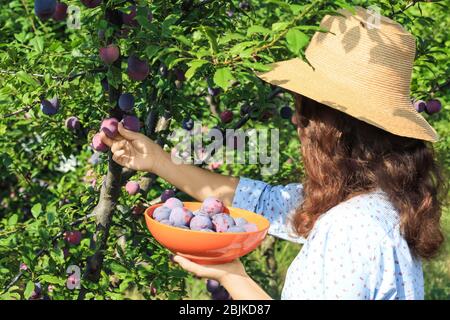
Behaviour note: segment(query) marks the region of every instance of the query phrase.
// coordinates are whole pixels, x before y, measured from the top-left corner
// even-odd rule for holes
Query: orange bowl
[[[235,259],[245,255],[258,247],[267,234],[270,222],[261,215],[245,210],[231,207],[224,210],[234,218],[239,217],[245,218],[248,222],[253,223],[258,227],[258,230],[253,232],[227,233],[205,232],[179,228],[161,223],[152,218],[154,210],[163,204],[157,204],[146,209],[145,214],[146,223],[150,232],[159,243],[173,252],[197,263],[204,264],[220,264],[230,262]],[[198,202],[183,202],[184,206],[190,210],[195,211],[201,207],[202,203]]]

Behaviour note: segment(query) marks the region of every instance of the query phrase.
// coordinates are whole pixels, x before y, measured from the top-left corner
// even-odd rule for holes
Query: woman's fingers
[[[127,142],[126,140],[122,140],[117,142],[116,142],[112,144],[111,148],[111,152],[114,154],[119,150],[123,149],[126,146]]]
[[[101,130],[100,135],[101,141],[109,147],[111,147],[114,143],[116,141],[110,138],[102,131]]]
[[[118,125],[118,130],[120,135],[124,137],[126,139],[132,141],[138,139],[140,136],[141,135],[137,132],[131,131],[124,128],[122,123],[120,122]]]
[[[177,263],[184,269],[189,272],[193,273],[198,276],[202,276],[199,273],[201,266],[181,256],[177,255],[176,255],[173,260]]]

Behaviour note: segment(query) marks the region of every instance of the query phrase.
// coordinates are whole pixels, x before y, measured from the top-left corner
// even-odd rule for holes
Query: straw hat
[[[396,135],[434,142],[438,140],[438,134],[413,107],[410,97],[410,84],[415,52],[415,38],[399,24],[381,15],[377,24],[373,24],[376,20],[368,10],[358,7],[354,14],[346,10],[339,11],[344,16],[335,16],[325,15],[320,26],[330,32],[316,32],[305,52],[305,56],[312,66],[298,58],[273,64],[271,71],[257,74],[262,80],[300,94]]]

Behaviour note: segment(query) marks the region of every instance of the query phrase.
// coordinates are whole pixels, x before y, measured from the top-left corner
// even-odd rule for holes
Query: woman
[[[439,223],[441,211],[441,195],[445,194],[440,170],[435,161],[432,149],[426,141],[435,142],[438,134],[412,106],[408,95],[415,49],[414,38],[395,22],[382,16],[376,26],[370,24],[372,18],[366,10],[358,8],[355,15],[343,10],[341,16],[326,16],[320,25],[330,33],[316,33],[305,53],[310,65],[296,59],[275,64],[271,71],[260,75],[262,79],[295,93],[296,109],[293,121],[297,126],[306,175],[303,183],[284,186],[272,186],[245,178],[228,177],[188,165],[177,165],[171,162],[170,156],[144,135],[128,131],[119,125],[120,136],[113,140],[102,134],[102,140],[111,147],[114,160],[122,166],[154,173],[200,201],[210,196],[219,197],[228,206],[240,207],[265,215],[271,222],[269,233],[291,241],[304,242],[304,246],[289,268],[282,295],[282,299],[424,299],[421,259],[434,257],[443,241]],[[202,266],[176,255],[175,261],[198,276],[218,280],[234,299],[267,299],[271,298],[247,275],[239,260],[224,265]]]

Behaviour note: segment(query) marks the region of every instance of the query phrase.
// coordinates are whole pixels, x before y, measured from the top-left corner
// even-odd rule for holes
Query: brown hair
[[[305,179],[303,183],[304,200],[293,217],[293,226],[299,235],[307,237],[319,216],[338,204],[356,195],[366,193],[379,187],[387,194],[389,199],[400,214],[400,229],[413,254],[423,258],[430,258],[436,255],[443,241],[443,236],[440,226],[442,200],[447,196],[447,187],[440,168],[436,162],[433,149],[425,141],[395,135],[359,120],[339,111],[302,96],[297,96],[297,105],[301,105],[301,111],[295,115],[300,134],[301,148],[305,170]]]

